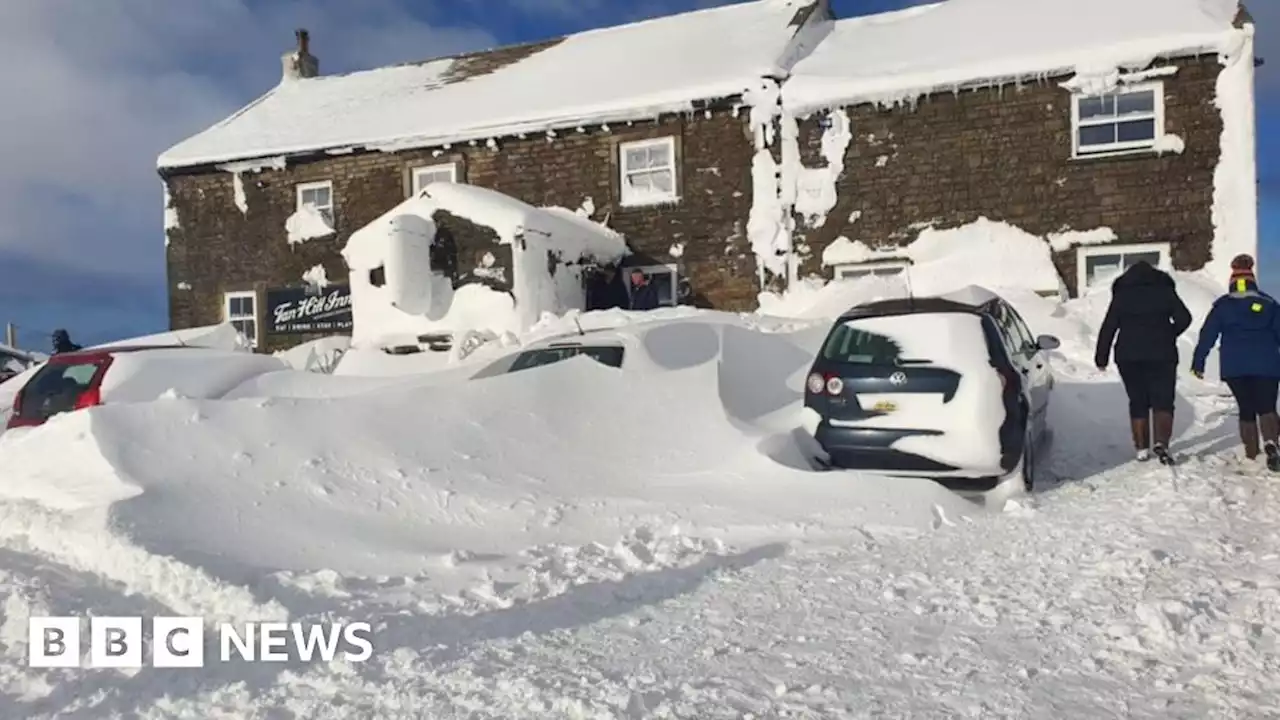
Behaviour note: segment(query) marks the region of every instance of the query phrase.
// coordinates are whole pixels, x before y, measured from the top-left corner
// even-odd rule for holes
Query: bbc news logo
[[[339,657],[350,662],[366,662],[373,653],[370,623],[327,624],[272,622],[239,623],[223,623],[213,626],[218,640],[218,660],[223,663],[238,660],[248,662],[331,661]],[[200,617],[154,617],[150,623],[150,666],[161,668],[200,668],[206,664],[206,623]],[[90,617],[88,668],[143,668],[144,619],[140,617]],[[75,668],[82,667],[81,618],[73,617],[32,617],[29,622],[28,665],[34,668]]]

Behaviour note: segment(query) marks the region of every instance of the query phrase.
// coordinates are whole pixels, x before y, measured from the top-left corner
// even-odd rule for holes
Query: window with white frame
[[[1076,157],[1147,150],[1156,146],[1164,131],[1164,95],[1162,82],[1153,82],[1120,87],[1115,92],[1099,95],[1079,95],[1073,98],[1072,114],[1073,126],[1073,152]]]
[[[228,322],[256,348],[258,344],[258,332],[257,293],[250,291],[243,292],[229,292],[224,295],[224,319]]]
[[[458,182],[456,162],[412,168],[411,173],[411,195],[417,195],[426,185],[436,182],[449,182],[454,183]]]
[[[620,204],[624,206],[639,206],[678,201],[675,137],[665,137],[619,144]]]
[[[1170,245],[1166,243],[1145,243],[1143,244],[1083,246],[1077,247],[1078,294],[1082,294],[1087,288],[1109,282],[1138,262],[1143,261],[1163,270],[1170,270]]]
[[[318,211],[332,228],[334,221],[334,206],[333,187],[331,181],[321,181],[301,184],[297,185],[297,209],[309,206]]]
[[[632,292],[632,274],[638,270],[646,276],[649,283],[654,284],[659,305],[673,307],[678,305],[679,297],[679,286],[678,267],[674,264],[665,264],[661,265],[637,266],[623,268],[624,279],[629,297]]]
[[[833,272],[835,280],[842,280],[857,279],[872,276],[888,277],[902,274],[908,266],[907,261],[881,261],[877,262],[841,264],[833,266]]]

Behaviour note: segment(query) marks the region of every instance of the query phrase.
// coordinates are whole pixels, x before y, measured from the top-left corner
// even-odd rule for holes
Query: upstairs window
[[[456,163],[447,163],[413,168],[411,172],[411,195],[415,196],[427,185],[436,182],[449,182],[454,183],[458,182],[457,167]]]
[[[632,207],[674,202],[678,201],[675,137],[668,137],[619,144],[620,192],[620,205]]]
[[[1122,87],[1113,93],[1089,96],[1076,96],[1073,100],[1073,151],[1075,157],[1082,157],[1148,150],[1156,147],[1164,132],[1164,102],[1163,83],[1156,82]]]
[[[297,185],[297,209],[301,209],[305,206],[310,206],[320,213],[325,219],[330,227],[334,227],[334,208],[333,187],[331,181],[322,181],[301,184]]]

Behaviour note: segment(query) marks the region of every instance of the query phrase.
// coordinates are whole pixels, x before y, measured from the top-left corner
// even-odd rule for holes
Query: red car
[[[53,355],[16,394],[7,429],[38,426],[57,414],[88,408],[112,401],[135,402],[155,400],[171,390],[187,398],[216,399],[252,377],[286,368],[282,361],[269,356],[182,346],[110,346]]]

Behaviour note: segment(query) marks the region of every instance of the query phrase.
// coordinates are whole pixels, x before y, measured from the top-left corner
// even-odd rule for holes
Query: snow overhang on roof
[[[1241,9],[1237,0],[950,0],[892,13],[837,21],[830,34],[814,52],[799,61],[782,89],[783,105],[794,114],[803,114],[841,105],[910,103],[927,94],[977,85],[1147,67],[1156,59],[1221,51],[1240,34],[1232,25]]]
[[[737,97],[759,77],[781,74],[802,54],[794,50],[805,34],[793,21],[810,19],[809,6],[826,7],[825,0],[756,0],[582,33],[550,41],[437,60],[333,76],[287,80],[229,118],[165,151],[158,159],[160,169],[213,165],[249,159],[308,154],[341,148],[397,150],[654,117],[667,112],[690,111],[698,102]],[[825,14],[814,14],[813,23],[829,25]]]

